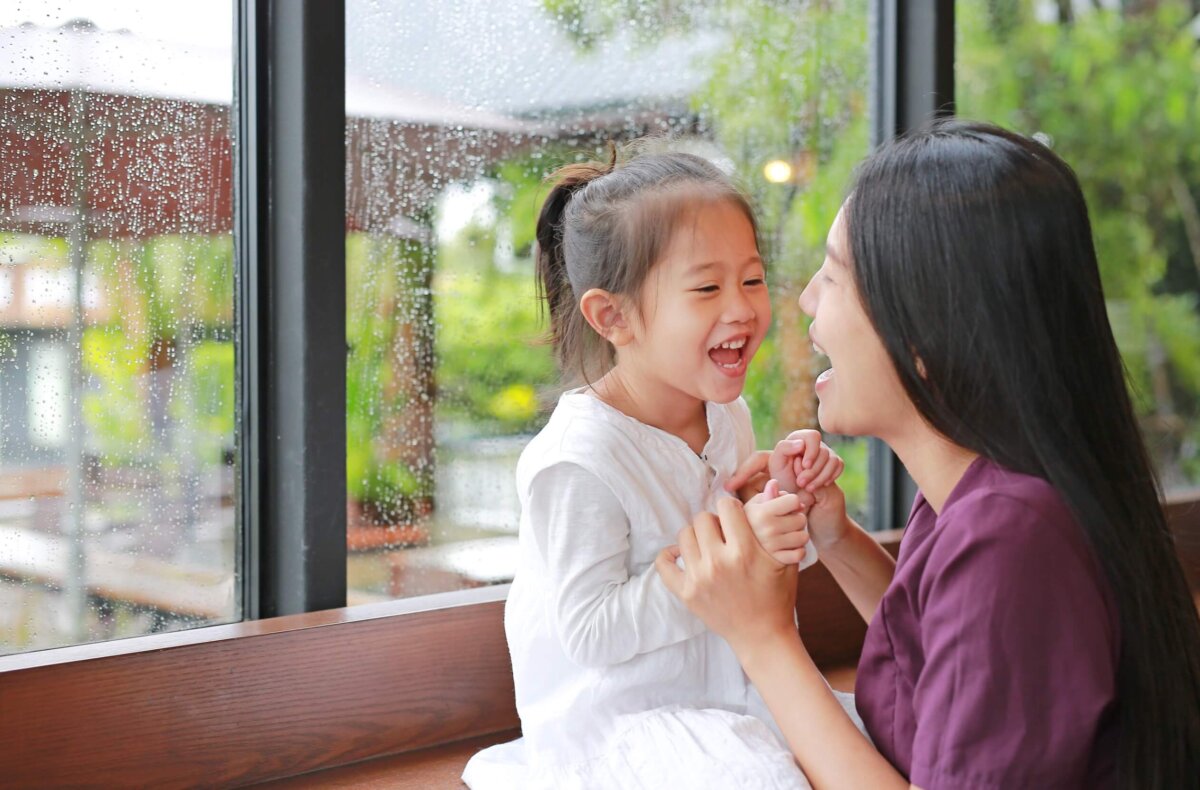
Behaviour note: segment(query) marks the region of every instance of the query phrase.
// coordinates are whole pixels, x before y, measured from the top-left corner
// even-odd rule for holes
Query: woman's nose
[[[798,300],[798,304],[802,312],[811,317],[815,317],[818,299],[816,292],[815,278],[806,285]]]

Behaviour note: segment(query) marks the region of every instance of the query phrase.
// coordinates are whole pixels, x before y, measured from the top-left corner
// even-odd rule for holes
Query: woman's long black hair
[[[910,398],[926,421],[947,438],[1010,469],[1045,479],[1059,491],[1079,520],[1105,572],[1118,608],[1121,640],[1117,682],[1119,735],[1117,762],[1122,787],[1182,788],[1200,786],[1200,625],[1159,500],[1159,490],[1126,387],[1124,370],[1107,316],[1085,200],[1074,173],[1066,163],[1041,143],[990,125],[950,119],[881,147],[857,170],[846,211],[854,273],[861,298]]]

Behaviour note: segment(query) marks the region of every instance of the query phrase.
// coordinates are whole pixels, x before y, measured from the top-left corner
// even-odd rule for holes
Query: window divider
[[[238,141],[236,145],[237,229],[241,355],[239,369],[243,617],[251,619],[342,607],[346,599],[345,90],[345,3],[341,0],[237,0]]]
[[[871,148],[922,125],[935,117],[953,114],[954,107],[955,0],[871,0],[871,75],[874,82],[872,90]],[[880,439],[870,438],[869,442],[868,481],[869,529],[877,531],[904,527],[917,487],[893,451]]]

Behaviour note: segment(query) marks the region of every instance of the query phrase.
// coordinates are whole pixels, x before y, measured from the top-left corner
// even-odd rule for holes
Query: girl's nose
[[[749,297],[739,289],[733,292],[725,307],[724,314],[724,320],[728,323],[743,323],[753,319],[756,313],[753,305]]]

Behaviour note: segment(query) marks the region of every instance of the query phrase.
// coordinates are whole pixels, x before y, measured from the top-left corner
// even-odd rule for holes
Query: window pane
[[[513,476],[521,448],[544,423],[560,389],[535,298],[532,245],[545,174],[583,152],[599,155],[605,142],[652,134],[674,136],[674,146],[709,157],[737,175],[758,205],[777,321],[754,362],[746,389],[761,447],[814,420],[813,380],[818,370],[795,299],[822,259],[824,236],[838,208],[851,165],[867,152],[867,2],[821,3],[602,2],[564,3],[547,0],[350,0],[347,5],[347,102],[348,476],[351,603],[508,581],[513,571],[519,510]],[[854,508],[863,516],[866,498],[866,443],[842,443],[849,464],[844,480]]]
[[[51,4],[18,0],[0,8],[0,634],[0,654],[239,620],[234,519],[234,381],[231,139],[232,13],[228,3],[193,4],[66,2]]]
[[[1040,138],[1062,155],[1078,174],[1087,199],[1108,308],[1152,458],[1168,494],[1200,484],[1200,154],[1196,134],[1200,96],[1200,60],[1194,4],[1184,0],[1163,0],[1152,3],[957,3],[958,31],[957,99],[961,115],[990,120]]]

